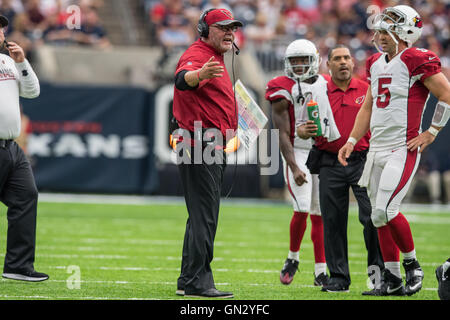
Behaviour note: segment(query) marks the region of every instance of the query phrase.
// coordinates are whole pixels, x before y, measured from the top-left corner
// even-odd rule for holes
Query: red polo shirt
[[[194,121],[202,121],[202,128],[216,128],[220,130],[225,138],[227,129],[237,129],[237,121],[236,108],[232,84],[224,63],[224,56],[218,52],[211,46],[199,39],[190,46],[181,57],[176,68],[175,74],[183,70],[191,71],[199,69],[214,55],[214,61],[218,61],[224,68],[223,76],[221,77],[203,80],[196,89],[181,91],[174,87],[173,113],[178,122],[180,127],[194,132]]]
[[[338,154],[339,150],[347,141],[353,128],[356,116],[365,99],[368,87],[367,82],[354,78],[353,77],[346,91],[345,92],[336,86],[329,75],[323,75],[328,82],[327,88],[328,90],[328,95],[334,118],[336,124],[341,136],[339,139],[329,143],[326,138],[318,137],[315,140],[315,144],[318,149]],[[354,151],[362,151],[369,148],[370,131],[355,145]]]

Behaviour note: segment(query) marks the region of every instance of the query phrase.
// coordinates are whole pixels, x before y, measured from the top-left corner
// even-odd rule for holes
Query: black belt
[[[366,159],[366,156],[368,152],[368,149],[361,151],[353,151],[347,160],[347,161],[364,160]]]
[[[10,139],[0,139],[0,148],[6,148],[12,140]]]

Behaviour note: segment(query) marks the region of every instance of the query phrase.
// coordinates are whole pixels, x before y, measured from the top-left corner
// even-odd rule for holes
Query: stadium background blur
[[[201,12],[211,7],[222,7],[230,9],[236,18],[244,22],[244,27],[236,33],[236,42],[242,51],[237,58],[227,53],[226,60],[231,77],[243,81],[269,118],[270,129],[270,107],[263,98],[265,84],[273,77],[283,74],[284,66],[283,54],[287,45],[294,39],[305,38],[315,43],[322,57],[321,72],[326,73],[327,50],[339,42],[347,45],[353,50],[356,77],[365,78],[365,60],[376,50],[371,43],[372,32],[367,27],[367,18],[375,12],[366,10],[371,4],[382,8],[399,4],[409,4],[420,13],[424,21],[422,37],[415,46],[432,50],[441,58],[443,73],[450,79],[450,3],[446,0],[387,1],[321,0],[227,0],[166,0],[162,1],[146,0],[0,0],[0,13],[11,20],[6,35],[9,41],[16,41],[24,48],[42,83],[42,95],[35,101],[22,100],[24,112],[30,121],[23,131],[29,136],[27,150],[33,162],[39,191],[175,195],[181,195],[181,188],[168,144],[168,122],[170,118],[172,85],[175,65],[180,55],[197,37],[196,26]],[[416,202],[450,203],[450,154],[449,146],[450,130],[446,127],[423,157],[416,178],[417,182],[406,199]],[[281,169],[276,175],[262,176],[258,165],[242,165],[237,160],[236,175],[229,169],[225,181],[232,190],[231,197],[283,198],[285,190]],[[424,117],[424,128],[428,127],[436,100],[432,97]],[[262,137],[258,147],[270,150],[270,137]],[[81,24],[74,28],[68,24],[77,22],[78,11]]]

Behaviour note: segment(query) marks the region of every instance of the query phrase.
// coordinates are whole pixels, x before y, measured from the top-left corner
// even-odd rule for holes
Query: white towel
[[[369,151],[367,155],[367,156],[363,172],[358,184],[360,187],[364,187],[368,188],[370,181],[370,179],[374,163],[375,153],[374,151]]]

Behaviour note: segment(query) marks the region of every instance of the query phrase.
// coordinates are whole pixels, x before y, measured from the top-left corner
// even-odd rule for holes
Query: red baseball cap
[[[238,20],[235,20],[232,14],[229,10],[221,8],[222,9],[214,9],[207,13],[207,14],[204,20],[208,25],[209,26],[213,24],[222,25],[222,26],[231,25],[235,25],[241,27],[243,26],[243,23]]]

